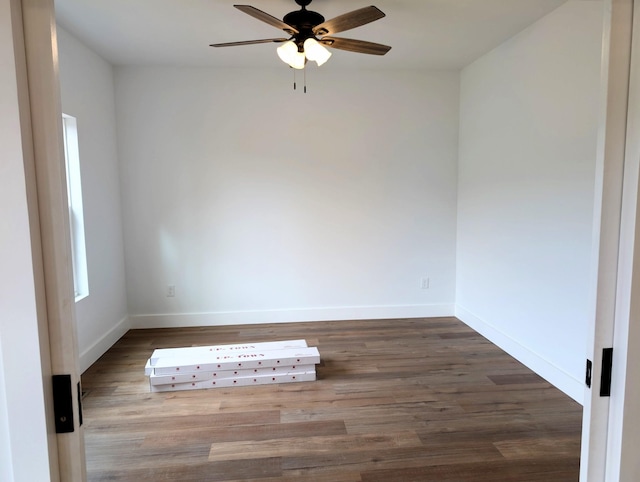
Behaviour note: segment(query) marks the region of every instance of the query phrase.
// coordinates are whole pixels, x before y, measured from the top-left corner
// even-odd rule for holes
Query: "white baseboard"
[[[519,361],[580,404],[584,404],[584,386],[582,382],[531,350],[490,324],[459,305],[455,306],[455,316],[470,327]]]
[[[87,369],[122,337],[131,327],[131,319],[127,316],[121,320],[105,334],[89,347],[82,352],[79,357],[80,371],[82,373]]]
[[[252,311],[134,315],[124,318],[92,345],[80,354],[80,368],[82,373],[90,366],[130,329],[165,328],[203,326],[247,325],[252,324],[370,319],[428,318],[451,316],[455,316],[463,322],[575,400],[582,405],[584,398],[584,387],[582,381],[575,378],[541,356],[521,344],[503,332],[459,305],[449,304],[426,305],[374,306]]]
[[[454,304],[436,304],[432,305],[370,306],[275,310],[223,312],[197,313],[130,315],[132,329],[204,326],[244,325],[253,324],[299,322],[368,319],[387,319],[433,317],[454,316]]]

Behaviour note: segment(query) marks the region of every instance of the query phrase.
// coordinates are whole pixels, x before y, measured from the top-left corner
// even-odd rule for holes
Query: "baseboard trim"
[[[492,325],[461,306],[452,304],[373,306],[251,311],[135,315],[125,317],[99,339],[80,354],[79,360],[81,372],[86,370],[130,329],[169,328],[203,326],[219,326],[298,322],[375,319],[427,318],[454,316],[548,381],[580,404],[584,403],[584,388],[581,380],[576,379],[538,354],[532,351]]]
[[[135,315],[125,317],[99,339],[80,354],[79,360],[81,372],[86,370],[130,329],[169,328],[203,326],[219,326],[276,323],[373,319],[428,318],[454,316],[548,381],[580,404],[584,404],[584,388],[582,382],[515,340],[508,335],[461,306],[452,304],[373,306],[251,311]]]
[[[131,322],[130,317],[126,316],[121,320],[106,333],[79,355],[79,360],[81,374],[94,363],[126,333],[131,327]]]
[[[460,306],[455,305],[455,316],[467,325],[532,370],[580,404],[584,404],[584,388],[582,380],[578,380],[543,357],[526,347],[486,321]]]
[[[435,304],[430,305],[371,306],[273,310],[196,313],[160,314],[130,315],[131,327],[137,329],[183,327],[240,325],[274,323],[371,319],[389,319],[454,316],[455,308],[453,304]]]

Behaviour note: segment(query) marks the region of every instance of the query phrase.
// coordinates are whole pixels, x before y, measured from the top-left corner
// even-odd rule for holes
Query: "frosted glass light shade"
[[[306,61],[305,55],[301,52],[297,52],[290,63],[289,64],[292,68],[297,69],[304,69]]]
[[[298,52],[297,46],[294,42],[290,40],[282,44],[277,50],[278,55],[282,61],[288,64],[292,61],[294,57]]]
[[[277,53],[281,60],[289,65],[293,68],[298,69],[303,69],[305,64],[305,57],[304,53],[298,51],[298,48],[295,42],[291,41],[284,42],[284,44],[277,48]]]
[[[331,52],[319,43],[318,41],[313,38],[308,38],[304,43],[304,51],[307,59],[314,61],[316,61],[317,65],[320,66],[324,64],[331,56]]]

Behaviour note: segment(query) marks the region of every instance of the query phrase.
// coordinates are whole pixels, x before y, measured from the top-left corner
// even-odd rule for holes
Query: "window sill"
[[[75,296],[75,303],[77,303],[82,300],[88,297],[88,293],[82,293],[84,294],[79,294]]]

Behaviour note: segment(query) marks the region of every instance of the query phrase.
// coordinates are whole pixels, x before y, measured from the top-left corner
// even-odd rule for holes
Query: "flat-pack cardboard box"
[[[316,378],[316,373],[314,369],[313,371],[299,371],[272,375],[250,376],[243,376],[219,380],[211,380],[160,385],[151,385],[151,392],[166,392],[184,390],[204,389],[211,388],[220,388],[236,386],[240,386],[259,385],[281,383],[289,383],[309,381],[314,381]]]
[[[244,352],[264,350],[268,351],[281,349],[307,347],[306,341],[302,339],[300,340],[291,340],[271,342],[248,343],[238,344],[187,347],[158,349],[154,350],[150,358],[150,366],[155,366],[156,362],[161,358],[196,356],[222,352]]]
[[[170,384],[214,380],[233,379],[241,377],[269,376],[300,372],[306,372],[315,371],[315,365],[312,364],[308,365],[298,365],[241,369],[230,370],[204,371],[189,373],[179,373],[168,375],[160,375],[150,374],[150,385],[157,385]]]
[[[192,372],[239,369],[316,364],[320,362],[320,356],[316,347],[301,347],[267,351],[265,350],[241,352],[229,352],[207,353],[199,356],[189,355],[158,359],[153,367],[153,375],[165,375],[186,372]]]
[[[308,347],[305,340],[288,340],[284,341],[175,348],[156,349],[145,365],[145,374],[149,376],[150,388],[151,392],[160,392],[211,388],[311,381],[316,379],[315,365],[320,363],[320,355],[316,347]]]

